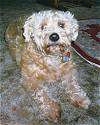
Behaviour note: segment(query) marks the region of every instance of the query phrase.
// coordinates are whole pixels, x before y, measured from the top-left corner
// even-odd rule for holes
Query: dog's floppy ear
[[[33,23],[34,25],[35,14],[34,14],[28,18],[25,22],[23,29],[23,35],[25,39],[25,42],[29,42],[32,38],[33,40],[34,35],[33,33],[34,29],[33,26],[34,28]]]
[[[75,16],[68,11],[65,12],[65,17],[69,20],[70,24],[70,39],[71,41],[75,41],[76,40],[78,35],[78,31],[79,27],[78,22],[74,17]]]

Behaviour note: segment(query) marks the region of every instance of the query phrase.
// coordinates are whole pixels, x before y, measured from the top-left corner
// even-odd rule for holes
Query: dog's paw
[[[52,101],[50,104],[50,107],[49,118],[55,122],[58,122],[61,116],[61,112],[60,105],[57,103]]]
[[[42,108],[41,112],[42,114],[41,115],[42,117],[41,118],[51,121],[55,123],[58,123],[60,121],[61,115],[61,109],[59,104],[53,101],[49,101],[47,104],[43,105],[41,105],[41,110]]]
[[[75,107],[81,108],[88,109],[89,106],[91,102],[90,101],[88,97],[77,97],[79,98],[75,98],[72,102]]]

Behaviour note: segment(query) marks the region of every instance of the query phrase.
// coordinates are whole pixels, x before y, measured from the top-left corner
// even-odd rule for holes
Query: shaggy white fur
[[[37,85],[43,86],[42,83],[56,83],[60,82],[66,84],[65,92],[68,94],[71,101],[75,106],[80,107],[87,109],[90,104],[90,101],[86,94],[81,88],[79,85],[78,81],[77,72],[74,64],[72,60],[71,61],[72,54],[71,45],[71,41],[75,41],[78,35],[78,28],[79,28],[77,20],[74,17],[69,11],[65,12],[61,11],[54,11],[51,10],[47,11],[43,11],[36,13],[35,13],[28,18],[25,22],[24,27],[24,32],[23,34],[25,38],[26,43],[27,41],[26,47],[22,55],[22,74],[26,77],[25,81],[27,85],[31,88],[35,86],[38,88]],[[45,116],[53,116],[53,119],[56,119],[59,114],[59,106],[53,101],[48,96],[46,91],[40,91],[40,89],[37,93],[37,99],[41,104],[41,110],[43,110]],[[52,113],[51,111],[52,108]]]

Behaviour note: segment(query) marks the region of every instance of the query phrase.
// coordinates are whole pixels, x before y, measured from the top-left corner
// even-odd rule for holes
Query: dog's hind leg
[[[54,122],[58,122],[59,121],[61,116],[60,117],[61,113],[61,109],[60,106],[57,102],[53,100],[48,96],[46,92],[43,91],[45,90],[41,90],[38,89],[37,93],[36,91],[36,98],[38,101],[40,105],[40,112],[39,110],[40,114],[39,117],[41,118],[39,119],[45,120],[49,120]]]

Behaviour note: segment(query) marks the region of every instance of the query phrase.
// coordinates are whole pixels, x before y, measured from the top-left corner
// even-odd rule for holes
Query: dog
[[[68,11],[65,12],[61,11],[48,10],[46,11],[42,11],[35,13],[34,13],[29,17],[26,19],[23,28],[23,34],[25,41],[23,49],[21,51],[21,57],[20,61],[21,73],[23,78],[23,82],[25,86],[32,90],[36,91],[36,99],[38,99],[40,103],[40,105],[41,113],[43,117],[53,121],[57,122],[60,117],[61,110],[60,105],[56,101],[51,99],[46,92],[42,88],[44,85],[44,83],[48,84],[49,83],[58,83],[59,81],[66,84],[66,88],[65,89],[70,99],[70,101],[74,106],[87,109],[90,104],[90,101],[86,94],[81,88],[79,85],[77,75],[78,74],[74,63],[72,59],[73,51],[72,53],[71,41],[75,41],[77,39],[79,26],[77,20],[75,19],[73,14],[72,14]],[[10,37],[8,33],[7,35],[8,39]]]

